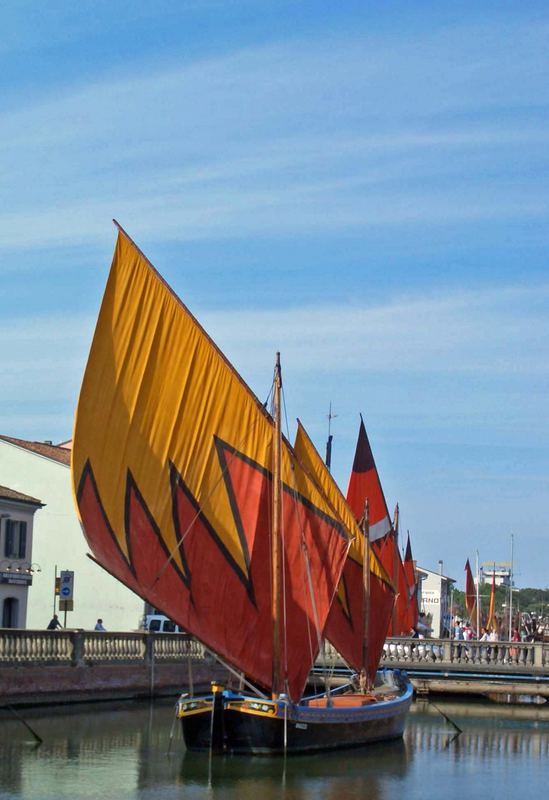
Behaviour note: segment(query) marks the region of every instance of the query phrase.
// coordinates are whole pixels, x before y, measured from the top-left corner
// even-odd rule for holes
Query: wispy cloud
[[[546,91],[531,48],[542,40],[543,27],[522,26],[513,31],[513,56],[500,59],[511,30],[490,38],[483,28],[466,40],[463,28],[398,40],[398,49],[390,48],[391,37],[330,37],[309,41],[298,40],[246,49],[184,65],[134,65],[134,70],[61,91],[17,111],[0,114],[0,174],[11,195],[0,218],[0,248],[16,249],[101,241],[110,234],[106,221],[117,215],[140,234],[179,241],[246,236],[279,235],[404,224],[456,224],[513,218],[537,218],[547,213],[548,195],[540,176],[546,161],[547,135],[532,115],[521,113],[520,103],[539,101]],[[514,180],[509,168],[518,158],[526,162],[520,182]],[[505,84],[505,115],[503,120],[499,84]],[[481,119],[474,116],[481,104],[484,110]]]
[[[248,364],[273,352],[277,345],[284,350],[293,370],[310,372],[320,370],[381,373],[450,374],[514,375],[518,380],[522,374],[549,375],[549,285],[530,288],[509,288],[457,292],[447,295],[401,297],[381,305],[362,308],[351,304],[276,311],[246,311],[215,313],[207,318],[208,327]]]
[[[202,315],[201,322],[259,394],[268,387],[261,384],[269,374],[274,351],[283,351],[285,367],[299,395],[316,376],[329,374],[342,395],[364,382],[385,384],[387,377],[397,376],[400,388],[399,400],[390,402],[391,410],[407,420],[408,434],[414,430],[413,418],[425,424],[460,413],[456,407],[455,392],[463,396],[463,387],[457,384],[464,378],[481,378],[475,390],[474,407],[467,412],[491,425],[490,410],[499,380],[505,379],[506,393],[520,393],[524,379],[549,382],[549,285],[532,288],[516,288],[401,298],[393,302],[364,308],[349,305],[252,311],[209,312]],[[41,404],[47,416],[62,406],[71,418],[94,326],[92,318],[67,315],[26,318],[0,325],[0,338],[4,344],[0,358],[4,396],[18,398],[12,413],[19,417],[20,408],[35,401],[36,386],[40,387]],[[539,412],[544,401],[540,393],[523,406],[529,420]],[[417,390],[416,381],[420,378],[441,382],[429,402],[429,393]],[[52,368],[52,351],[55,355],[56,369]]]

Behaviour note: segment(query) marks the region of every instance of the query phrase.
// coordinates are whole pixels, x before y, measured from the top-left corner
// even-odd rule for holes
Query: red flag
[[[469,560],[468,558],[465,565],[466,578],[465,595],[465,603],[471,626],[476,630],[476,590]]]
[[[407,544],[403,566],[408,586],[408,591],[410,603],[410,614],[412,621],[411,627],[416,628],[419,616],[419,611],[417,599],[417,582],[414,563],[412,555],[410,536],[408,532]]]

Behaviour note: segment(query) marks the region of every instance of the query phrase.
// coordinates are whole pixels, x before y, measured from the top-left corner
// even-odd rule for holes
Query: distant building
[[[449,636],[451,624],[450,601],[452,588],[456,581],[444,575],[440,572],[435,572],[418,566],[417,570],[421,583],[420,611],[431,617],[432,637],[437,638],[442,638]]]
[[[33,582],[33,577],[37,570],[37,566],[33,561],[33,524],[35,512],[44,506],[40,500],[4,486],[0,486],[0,628],[26,628],[29,589]]]
[[[57,446],[49,442],[34,442],[0,435],[0,484],[36,499],[34,510],[45,504],[36,517],[32,545],[32,561],[36,566],[25,588],[27,593],[26,624],[22,615],[17,623],[21,627],[44,629],[54,613],[59,610],[59,601],[55,594],[55,577],[63,570],[74,571],[74,611],[67,611],[67,627],[93,629],[98,617],[102,618],[108,630],[136,630],[144,617],[144,604],[142,600],[87,557],[88,547],[80,526],[73,502],[70,471],[70,442]],[[64,612],[60,612],[60,621],[64,622]],[[5,520],[1,530],[4,534]]]
[[[486,563],[480,567],[480,579],[481,583],[487,583],[491,584],[494,576],[496,586],[504,586],[509,587],[511,582],[511,577],[512,573],[510,564]]]

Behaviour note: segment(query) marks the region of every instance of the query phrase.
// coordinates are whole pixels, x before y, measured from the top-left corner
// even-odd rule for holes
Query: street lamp
[[[39,564],[35,562],[32,563],[28,562],[18,563],[14,570],[17,572],[24,572],[28,574],[32,574],[35,572],[41,572],[42,570]]]
[[[0,562],[0,571],[32,574],[36,572],[41,572],[42,570],[41,566],[35,562],[32,563],[28,562],[18,562],[3,560],[5,561]]]

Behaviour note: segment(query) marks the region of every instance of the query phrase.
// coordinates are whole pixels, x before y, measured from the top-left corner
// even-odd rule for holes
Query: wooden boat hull
[[[405,675],[395,670],[394,675],[396,691],[391,698],[367,702],[358,695],[334,697],[331,706],[321,702],[293,704],[282,701],[262,700],[256,697],[224,692],[221,704],[220,696],[210,695],[210,701],[205,703],[202,710],[189,713],[180,710],[185,744],[189,750],[213,750],[219,752],[254,754],[302,753],[362,746],[370,743],[400,738],[403,733],[406,719],[412,698],[412,687]]]

